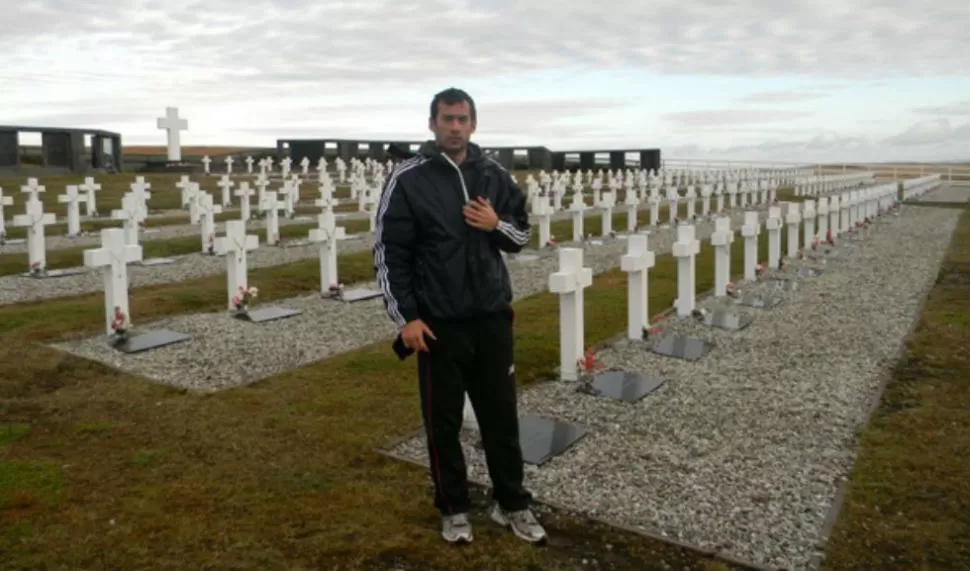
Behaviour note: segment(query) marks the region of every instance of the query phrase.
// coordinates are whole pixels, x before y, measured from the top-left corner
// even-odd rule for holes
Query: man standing
[[[400,329],[399,340],[406,352],[417,352],[421,403],[437,509],[442,513],[442,537],[449,542],[470,542],[473,537],[468,515],[470,503],[465,460],[459,439],[466,390],[476,415],[493,487],[492,520],[511,528],[518,537],[531,542],[543,542],[547,535],[530,509],[531,496],[523,487],[523,463],[519,439],[513,347],[512,285],[501,252],[519,253],[532,236],[523,195],[510,174],[469,140],[477,125],[475,102],[466,92],[452,88],[436,94],[431,102],[429,126],[436,139],[424,144],[417,155],[398,164],[387,181],[378,206],[373,253],[378,285],[383,293],[388,314]]]

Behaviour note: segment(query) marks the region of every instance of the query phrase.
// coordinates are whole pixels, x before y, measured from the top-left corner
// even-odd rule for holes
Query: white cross
[[[151,184],[145,182],[144,176],[137,176],[135,182],[130,185],[131,193],[134,195],[139,204],[142,215],[142,220],[147,217],[148,211],[147,202],[151,197],[151,193],[147,191],[151,188]]]
[[[531,211],[532,215],[538,217],[539,221],[539,248],[544,248],[551,241],[551,219],[554,212],[548,196],[537,196],[533,198]]]
[[[584,237],[584,226],[586,205],[581,194],[574,193],[572,201],[569,210],[572,214],[573,230],[573,235],[572,240],[575,242],[581,242]]]
[[[198,183],[191,182],[187,192],[189,213],[190,219],[190,224],[194,225],[200,223],[199,206],[199,199],[202,192]]]
[[[129,192],[124,195],[122,199],[122,209],[111,211],[111,218],[123,221],[123,227],[127,244],[133,246],[138,245],[139,239],[139,223],[143,221],[141,207],[137,198],[133,193]]]
[[[613,209],[616,203],[615,194],[612,190],[608,192],[603,192],[598,205],[602,210],[601,236],[606,237],[612,234],[612,223]]]
[[[178,109],[174,107],[168,107],[166,110],[166,115],[157,119],[157,128],[167,132],[167,146],[168,160],[175,162],[181,161],[180,134],[180,130],[188,130],[188,125],[187,120],[179,118],[178,113]]]
[[[677,226],[677,240],[672,247],[672,254],[678,261],[677,280],[678,284],[677,317],[689,317],[695,308],[696,286],[696,269],[695,256],[699,253],[700,243],[695,236],[695,226],[688,224]]]
[[[799,224],[802,220],[801,216],[799,203],[787,202],[786,222],[788,226],[787,256],[792,259],[797,257],[799,246]]]
[[[283,201],[284,209],[284,215],[287,217],[293,217],[295,213],[294,204],[294,193],[295,193],[292,182],[288,180],[289,181],[284,181],[282,191],[284,202]]]
[[[37,269],[42,271],[46,269],[46,261],[45,226],[54,224],[56,220],[54,214],[44,213],[42,204],[39,200],[33,199],[26,202],[24,215],[15,215],[12,222],[14,226],[28,228],[27,240],[28,252],[28,259],[31,270]]]
[[[678,214],[678,208],[680,197],[678,188],[675,186],[670,186],[667,190],[668,214],[670,224],[673,225],[676,221]]]
[[[141,246],[128,244],[123,230],[116,228],[106,228],[101,230],[101,247],[96,249],[88,249],[83,252],[83,262],[85,267],[101,268],[105,297],[105,321],[107,335],[112,335],[111,325],[115,315],[119,311],[128,317],[129,307],[127,263],[142,261],[143,251]]]
[[[214,204],[213,199],[211,194],[203,192],[199,199],[199,208],[201,228],[202,253],[209,253],[210,247],[214,247],[215,233],[215,215],[222,212],[222,207]]]
[[[272,245],[277,245],[280,240],[279,227],[279,209],[285,205],[279,201],[277,192],[273,191],[265,191],[261,207],[266,213],[266,220],[267,244]]]
[[[811,245],[815,237],[815,224],[816,220],[815,199],[807,199],[803,204],[803,212],[802,216],[803,224],[803,246],[807,248]]]
[[[303,176],[307,176],[310,164],[310,160],[306,156],[301,160],[301,164],[302,172]]]
[[[779,269],[780,261],[780,241],[781,237],[780,232],[782,222],[780,206],[771,206],[768,210],[765,226],[768,232],[768,267],[772,269]]]
[[[212,159],[207,155],[205,155],[201,160],[204,166],[204,171],[206,175],[210,174],[210,165],[212,161]]]
[[[253,174],[253,168],[254,160],[251,156],[247,156],[245,160],[245,162],[247,166],[247,173],[251,175]]]
[[[87,197],[79,194],[78,187],[74,185],[68,185],[64,194],[57,197],[59,203],[66,204],[67,220],[67,237],[73,237],[78,236],[81,232],[79,203],[87,200]]]
[[[584,289],[592,285],[592,269],[583,266],[583,250],[578,248],[560,248],[559,253],[559,270],[549,275],[549,292],[560,295],[560,376],[563,381],[578,381],[578,363],[583,354],[584,334]]]
[[[96,192],[101,190],[101,185],[96,183],[93,177],[85,177],[83,184],[78,186],[79,190],[85,193],[85,199],[86,215],[90,217],[97,215],[96,200]]]
[[[632,234],[636,231],[638,223],[638,211],[640,203],[640,199],[636,192],[630,189],[625,193],[624,204],[627,208],[627,232]]]
[[[744,239],[744,279],[747,281],[756,281],[756,271],[758,247],[758,237],[760,233],[760,226],[759,215],[757,211],[746,211],[745,216],[744,223],[741,229],[741,234]]]
[[[233,297],[240,294],[242,290],[248,289],[248,273],[247,252],[257,249],[259,244],[258,236],[246,234],[246,223],[241,220],[231,220],[226,222],[226,235],[216,238],[214,245],[214,251],[216,255],[227,256],[227,303],[230,310],[235,309],[232,301]]]
[[[232,166],[234,162],[234,160],[232,156],[226,156],[224,160],[226,165],[226,171],[228,175],[232,175]]]
[[[231,190],[233,186],[233,182],[228,175],[223,175],[217,184],[222,190],[222,206],[227,208],[231,206]]]
[[[9,196],[4,195],[2,187],[0,187],[0,242],[5,237],[6,233],[5,229],[4,206],[13,206],[13,198]]]
[[[27,202],[34,200],[40,200],[39,195],[40,192],[45,192],[46,188],[38,184],[38,179],[34,178],[28,178],[27,184],[21,187],[21,192],[28,194]]]
[[[187,208],[189,204],[189,191],[191,187],[191,181],[189,176],[183,174],[179,182],[175,183],[176,188],[180,189],[181,193],[181,203],[183,208]]]
[[[255,193],[250,187],[248,182],[243,181],[240,184],[238,189],[234,193],[234,195],[240,198],[240,219],[244,221],[250,220],[251,216],[250,197]]]
[[[655,254],[648,248],[648,236],[644,234],[631,234],[627,240],[627,253],[621,257],[621,270],[628,273],[628,328],[627,337],[631,340],[638,340],[643,338],[643,331],[649,327],[648,298],[648,272],[655,264]]]
[[[734,240],[734,233],[731,228],[731,218],[723,215],[715,219],[715,230],[711,236],[711,243],[715,250],[715,280],[714,297],[721,297],[727,294],[727,283],[729,282],[730,274],[731,245]]]
[[[336,220],[333,212],[324,212],[318,216],[318,228],[309,231],[309,240],[314,243],[319,243],[320,273],[320,291],[325,294],[329,291],[330,287],[339,283],[338,277],[337,250],[337,241],[341,240],[346,238],[345,227],[336,227]]]

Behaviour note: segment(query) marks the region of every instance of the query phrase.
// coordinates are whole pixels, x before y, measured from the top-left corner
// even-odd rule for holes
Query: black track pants
[[[507,511],[526,509],[532,497],[523,487],[523,465],[519,437],[516,388],[513,358],[513,312],[509,310],[466,321],[452,321],[424,320],[438,340],[427,340],[430,353],[418,353],[418,368],[422,411],[429,450],[430,470],[435,487],[435,505],[442,514],[464,513],[470,510],[466,465],[459,438],[463,417],[464,394],[467,389],[478,422],[493,488],[493,498]]]

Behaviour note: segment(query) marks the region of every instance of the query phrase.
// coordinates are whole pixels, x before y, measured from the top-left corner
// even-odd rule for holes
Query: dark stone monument
[[[541,417],[530,414],[519,417],[520,444],[525,462],[537,466],[542,465],[551,458],[560,455],[586,434],[586,428],[580,425]]]
[[[665,356],[683,359],[689,361],[697,361],[713,349],[714,345],[700,338],[674,334],[670,334],[663,337],[651,346],[652,352]]]
[[[645,376],[635,372],[621,371],[605,371],[595,375],[590,384],[593,394],[599,394],[614,399],[630,403],[637,402],[660,387],[665,381],[652,377]]]
[[[705,314],[704,319],[705,325],[731,331],[737,331],[746,328],[754,320],[750,317],[742,314],[733,313],[725,310],[716,310]]]
[[[174,331],[162,329],[163,330],[153,330],[134,336],[113,344],[116,349],[129,354],[138,353],[153,349],[187,341],[192,337],[189,335]]]
[[[0,132],[0,167],[18,167],[20,164],[19,139],[17,130],[4,130]]]

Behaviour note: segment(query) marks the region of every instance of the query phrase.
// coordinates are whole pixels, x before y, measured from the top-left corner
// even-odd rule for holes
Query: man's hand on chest
[[[499,220],[497,215],[489,201],[481,196],[473,199],[463,207],[462,211],[466,224],[474,228],[485,231],[492,231],[497,227]]]

